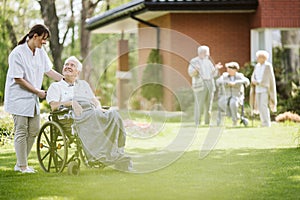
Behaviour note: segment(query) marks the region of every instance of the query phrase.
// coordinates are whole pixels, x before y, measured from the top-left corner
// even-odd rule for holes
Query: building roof
[[[120,28],[125,27],[127,23],[127,27],[131,27],[129,23],[128,18],[133,15],[142,15],[144,20],[148,20],[170,12],[236,12],[254,12],[258,5],[258,0],[135,0],[123,5],[107,11],[99,15],[93,17],[86,20],[86,28],[90,30],[98,29],[114,23],[118,22]],[[115,31],[113,29],[119,26],[111,26],[111,32]],[[126,23],[123,21],[126,20]]]

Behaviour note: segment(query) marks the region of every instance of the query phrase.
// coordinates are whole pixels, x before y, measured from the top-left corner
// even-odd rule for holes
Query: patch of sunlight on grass
[[[57,196],[44,196],[46,197],[41,197],[35,198],[32,200],[74,200],[74,198],[67,197]]]
[[[162,149],[170,144],[176,137],[178,133],[179,127],[180,129],[180,124],[174,123],[166,123],[159,132],[156,136],[149,138],[145,139],[141,138],[134,138],[129,136],[127,137],[127,141],[126,148],[129,149]]]
[[[12,167],[10,166],[0,166],[0,171],[7,171],[12,170]]]
[[[300,175],[297,175],[288,177],[290,179],[297,182],[300,182]]]

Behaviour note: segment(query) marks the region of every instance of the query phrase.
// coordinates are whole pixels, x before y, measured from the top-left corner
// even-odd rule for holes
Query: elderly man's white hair
[[[205,52],[206,57],[207,56],[210,56],[210,51],[208,46],[202,45],[203,46],[199,46],[198,49],[198,54],[203,53],[201,52]]]
[[[71,56],[65,60],[65,64],[70,61],[73,61],[76,65],[78,71],[82,71],[82,65],[80,61],[74,56]]]
[[[269,53],[267,51],[263,50],[258,50],[256,53],[256,57],[263,56],[266,58],[267,61],[269,58]]]

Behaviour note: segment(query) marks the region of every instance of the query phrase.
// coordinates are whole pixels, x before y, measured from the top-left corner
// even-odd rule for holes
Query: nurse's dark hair
[[[33,26],[29,32],[18,42],[18,45],[23,44],[26,42],[27,37],[29,37],[30,40],[34,35],[35,34],[39,35],[37,36],[42,36],[43,34],[47,35],[47,38],[51,37],[50,36],[50,32],[48,28],[44,25],[40,24],[36,24],[38,25]]]

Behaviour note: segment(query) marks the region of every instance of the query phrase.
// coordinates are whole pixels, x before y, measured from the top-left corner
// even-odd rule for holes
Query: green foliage
[[[5,144],[7,140],[12,140],[13,134],[13,122],[10,118],[6,117],[4,118],[0,118],[0,141],[1,145],[4,145]]]
[[[244,66],[244,67],[241,68],[239,72],[243,73],[245,77],[247,77],[251,82],[251,77],[253,73],[255,65],[255,63],[248,62],[250,63],[246,63]],[[245,103],[248,103],[249,99],[250,88],[249,86],[245,88]]]
[[[141,92],[142,96],[149,100],[150,100],[154,98],[159,102],[161,102],[163,97],[163,93],[162,78],[162,65],[161,67],[162,59],[158,49],[152,49],[149,55],[147,62],[148,63],[143,73],[142,81],[142,85]]]
[[[280,109],[281,113],[283,110],[286,111],[292,111],[298,114],[300,114],[300,89],[298,89],[296,93],[291,98],[284,100],[281,101],[281,103],[284,102],[285,104],[280,106],[281,110]]]
[[[115,72],[116,67],[111,67],[113,68],[109,68],[105,73],[105,76],[102,76],[99,80],[96,92],[96,96],[98,96],[103,106],[112,106],[113,104],[114,98],[113,100],[115,89],[116,89],[115,86],[116,81]]]
[[[9,51],[11,47],[11,45],[9,41],[9,34],[7,31],[5,24],[5,20],[0,14],[0,31],[1,29],[0,36],[0,51],[1,49],[0,58],[0,99],[0,103],[4,101],[4,92],[5,88],[6,76],[8,68],[8,59]]]
[[[181,89],[177,91],[176,90],[175,96],[176,94],[176,105],[175,107],[177,111],[188,111],[192,110],[193,112],[194,104],[194,94],[190,87],[186,89]]]
[[[17,0],[8,0],[0,2],[1,7],[0,8],[0,52],[1,50],[0,59],[0,104],[3,103],[4,97],[4,91],[7,71],[8,69],[8,57],[10,52],[16,44],[18,39],[20,39],[29,28],[29,26],[32,26],[33,19],[36,21],[39,17],[40,19],[39,10],[36,9],[38,4],[36,1],[22,0],[23,1]]]
[[[300,114],[300,104],[299,106],[300,98],[300,93],[298,90],[299,85],[299,81],[291,72],[287,71],[287,68],[285,62],[287,55],[287,51],[285,48],[277,47],[273,49],[273,64],[276,82],[277,95],[278,103],[278,112],[282,113],[288,111],[293,111],[297,113],[298,114]]]
[[[286,67],[283,62],[284,58],[286,57],[284,48],[276,47],[277,48],[273,48],[273,65],[276,83],[277,90],[279,99],[285,100],[289,98],[291,93],[291,85],[293,81],[296,81],[296,83],[298,82],[297,80],[293,80],[292,78],[292,74],[286,70]]]
[[[129,106],[131,110],[140,110],[141,108],[141,101],[142,99],[140,95],[140,91],[138,90],[136,91],[130,96],[129,101]]]
[[[46,100],[43,100],[40,104],[40,112],[43,113],[50,113],[51,109],[50,105],[48,104]]]

